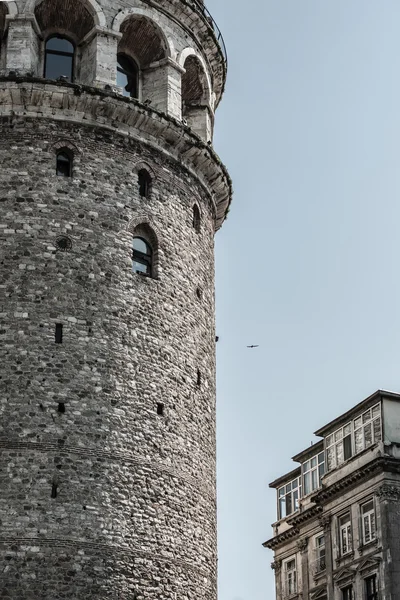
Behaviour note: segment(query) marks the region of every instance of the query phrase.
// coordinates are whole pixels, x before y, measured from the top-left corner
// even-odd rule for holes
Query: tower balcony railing
[[[226,46],[220,29],[209,11],[206,7],[203,0],[182,0],[192,8],[202,17],[213,30],[215,36],[220,46],[226,64],[227,66],[228,60]]]

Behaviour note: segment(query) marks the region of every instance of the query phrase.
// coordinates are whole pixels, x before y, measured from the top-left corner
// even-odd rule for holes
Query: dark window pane
[[[349,459],[352,455],[351,436],[346,436],[343,441],[344,441],[344,460],[345,460]]]
[[[135,61],[123,54],[118,54],[117,59],[117,85],[123,88],[123,94],[126,96],[136,98],[138,97],[138,83],[139,69]]]
[[[46,55],[46,62],[45,79],[56,79],[61,76],[66,76],[70,82],[72,80],[73,56],[67,56],[54,54],[47,52]]]
[[[54,50],[60,52],[74,54],[74,48],[73,44],[64,38],[58,37],[53,37],[48,40],[46,44],[46,50]]]
[[[70,177],[71,175],[71,160],[69,156],[65,153],[61,152],[57,154],[57,161],[56,174],[60,176]]]
[[[138,176],[139,194],[143,197],[148,197],[150,194],[151,178],[148,172],[144,169],[143,169],[139,171]]]

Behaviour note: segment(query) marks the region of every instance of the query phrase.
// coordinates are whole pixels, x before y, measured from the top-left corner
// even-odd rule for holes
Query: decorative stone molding
[[[376,539],[372,541],[367,544],[360,544],[357,549],[360,555],[363,555],[363,553],[374,547],[378,545],[378,540],[376,537]]]
[[[282,565],[282,561],[280,560],[276,560],[271,563],[271,569],[274,570],[276,575],[280,572]]]
[[[379,499],[383,500],[400,501],[400,487],[387,485],[383,485],[376,490],[375,494]]]
[[[323,531],[328,531],[330,530],[331,522],[331,515],[321,515],[318,519],[320,526],[325,530]]]
[[[5,116],[18,116],[44,118],[48,115],[55,119],[68,118],[70,122],[88,125],[103,126],[125,136],[130,137],[159,150],[188,170],[199,183],[214,212],[217,230],[222,224],[228,211],[232,194],[232,182],[225,168],[212,148],[192,132],[186,130],[173,118],[131,99],[90,87],[74,84],[52,82],[38,78],[17,78],[0,78],[0,115]],[[165,140],[161,148],[159,139]]]
[[[308,544],[308,538],[304,538],[297,541],[297,547],[301,553],[303,553],[307,552]]]
[[[49,146],[49,150],[56,152],[59,150],[66,148],[73,152],[74,154],[78,153],[81,154],[81,149],[73,142],[69,140],[65,139],[62,139],[55,142]]]

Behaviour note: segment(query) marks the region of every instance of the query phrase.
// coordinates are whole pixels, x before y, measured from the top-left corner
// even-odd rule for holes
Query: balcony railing
[[[224,40],[221,32],[218,26],[212,16],[208,10],[205,6],[203,0],[185,0],[186,4],[187,4],[196,10],[196,12],[202,16],[212,28],[216,38],[221,48],[226,65],[227,65],[228,59],[227,52]]]

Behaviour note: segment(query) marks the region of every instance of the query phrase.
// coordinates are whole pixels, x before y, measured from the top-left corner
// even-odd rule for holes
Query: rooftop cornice
[[[299,534],[300,530],[297,528],[292,528],[268,540],[262,544],[264,548],[273,549],[290,540]]]
[[[342,414],[319,429],[315,433],[316,436],[323,437],[353,418],[361,412],[380,401],[384,398],[388,398],[400,401],[400,394],[382,390],[377,390],[377,391],[353,407],[348,411]]]
[[[0,117],[42,118],[75,123],[85,126],[94,126],[112,131],[119,135],[138,140],[166,154],[168,158],[186,168],[201,184],[212,205],[215,218],[215,230],[219,229],[227,215],[232,197],[232,182],[226,169],[213,149],[211,145],[205,143],[189,128],[174,118],[140,102],[115,93],[87,86],[46,80],[39,78],[13,76],[15,77],[0,77]]]
[[[292,516],[286,519],[287,523],[292,526],[297,526],[302,524],[306,522],[319,515],[322,511],[322,507],[317,505],[313,505],[313,506],[303,511],[299,511]]]

